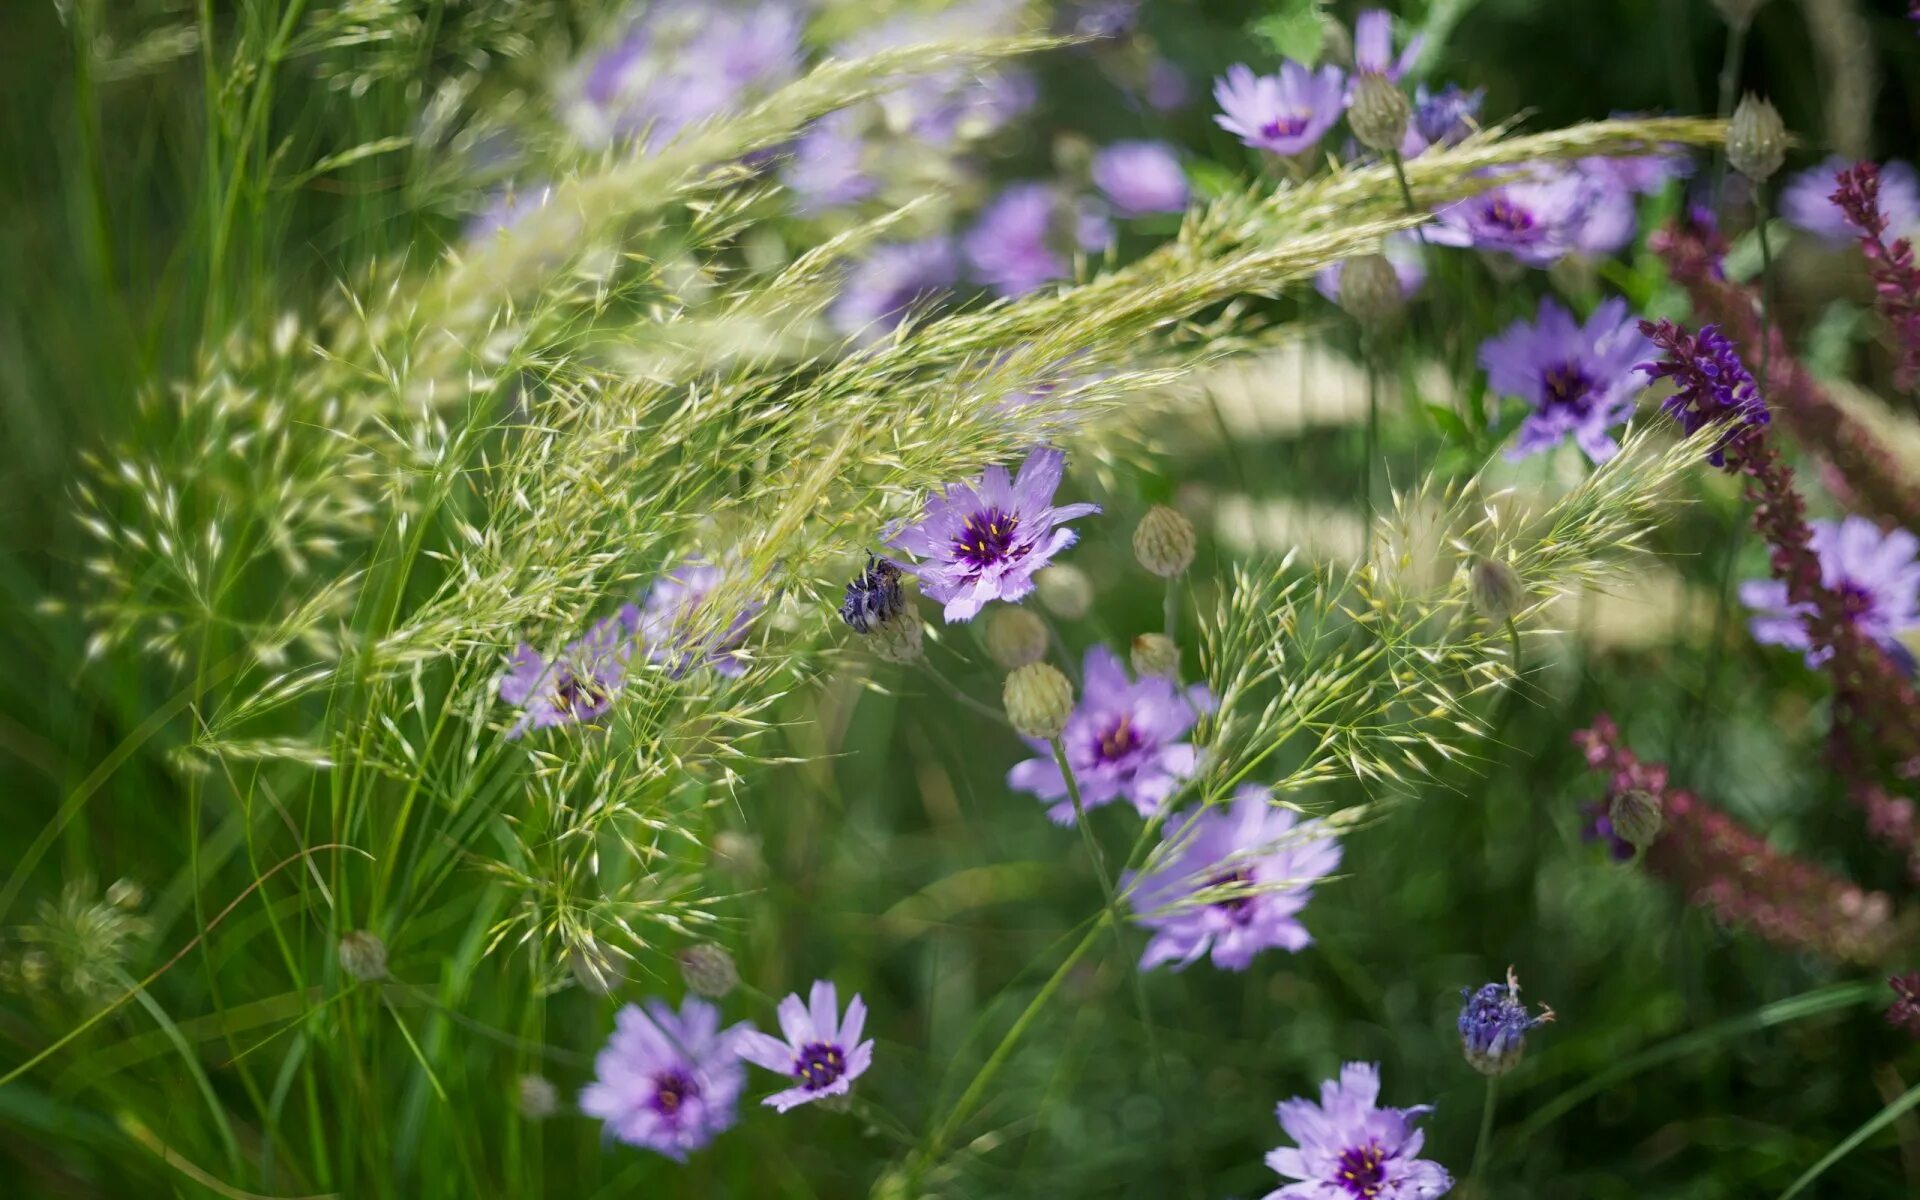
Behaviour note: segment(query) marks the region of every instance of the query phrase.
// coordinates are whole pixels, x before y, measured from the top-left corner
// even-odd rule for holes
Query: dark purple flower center
[[[671,1069],[654,1076],[655,1091],[650,1105],[659,1116],[670,1123],[678,1121],[687,1102],[698,1099],[701,1093],[697,1082],[685,1073],[676,1069]]]
[[[1140,735],[1132,726],[1131,714],[1124,713],[1100,733],[1096,746],[1096,758],[1099,763],[1113,763],[1138,750],[1143,744]]]
[[[952,542],[954,558],[977,570],[982,570],[1001,562],[1009,556],[1020,520],[1017,515],[1007,513],[996,507],[988,507],[969,516]]]
[[[1483,217],[1487,224],[1510,235],[1521,235],[1532,231],[1536,223],[1534,214],[1523,206],[1514,203],[1506,196],[1500,195],[1492,198],[1483,208]]]
[[[1872,591],[1866,586],[1850,578],[1843,577],[1835,590],[1842,602],[1844,611],[1850,620],[1857,622],[1871,615],[1876,607],[1876,600]]]
[[[1595,389],[1594,381],[1581,364],[1573,361],[1564,361],[1548,367],[1542,374],[1544,400],[1543,409],[1565,408],[1580,416],[1586,415],[1591,407]]]
[[[816,1091],[829,1086],[843,1075],[846,1069],[845,1055],[838,1045],[818,1042],[803,1045],[794,1061],[792,1072],[807,1090]]]
[[[1296,111],[1279,115],[1261,125],[1259,131],[1264,138],[1275,140],[1299,137],[1309,125],[1310,113]]]
[[[1371,1200],[1380,1195],[1385,1182],[1385,1152],[1378,1141],[1371,1140],[1364,1145],[1343,1150],[1337,1160],[1334,1181],[1353,1196]]]
[[[1207,886],[1211,888],[1232,888],[1232,894],[1217,898],[1209,906],[1225,914],[1233,924],[1243,926],[1250,923],[1254,916],[1253,903],[1256,898],[1253,893],[1243,890],[1243,886],[1255,882],[1248,871],[1241,869],[1222,874],[1209,880]]]

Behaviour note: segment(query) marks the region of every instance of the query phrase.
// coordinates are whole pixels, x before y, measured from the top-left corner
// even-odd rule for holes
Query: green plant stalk
[[[1488,1075],[1482,1111],[1474,1153],[1463,1192],[1470,1198],[1478,1198],[1477,1184],[1487,1156],[1496,1109],[1499,1077],[1495,1075]]]

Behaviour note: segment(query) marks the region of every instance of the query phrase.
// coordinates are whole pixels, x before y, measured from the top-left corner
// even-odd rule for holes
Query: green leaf
[[[1429,417],[1433,420],[1449,443],[1464,446],[1470,445],[1473,440],[1473,434],[1467,425],[1455,411],[1443,405],[1428,403],[1424,407]]]
[[[1268,43],[1280,55],[1312,66],[1317,61],[1325,38],[1321,0],[1284,0],[1276,10],[1254,21],[1249,28],[1250,32]]]

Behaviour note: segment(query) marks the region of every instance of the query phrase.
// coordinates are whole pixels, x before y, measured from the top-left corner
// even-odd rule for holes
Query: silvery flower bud
[[[1784,125],[1778,112],[1770,102],[1750,93],[1744,96],[1735,110],[1728,128],[1725,149],[1728,162],[1736,171],[1756,183],[1763,183],[1779,170],[1784,161],[1788,140]]]
[[[924,650],[924,623],[916,612],[910,607],[894,618],[875,626],[867,636],[867,644],[877,657],[893,663],[909,663],[919,658]]]
[[[1381,153],[1396,152],[1405,138],[1411,114],[1411,105],[1405,93],[1394,83],[1381,74],[1369,71],[1361,73],[1356,77],[1347,116],[1350,129],[1362,145]]]
[[[1194,558],[1196,541],[1193,525],[1184,515],[1172,508],[1155,504],[1144,516],[1134,531],[1132,542],[1136,558],[1146,570],[1163,578],[1175,578],[1186,570]]]
[[[110,886],[106,893],[106,899],[109,904],[120,909],[130,911],[141,907],[145,899],[144,888],[137,882],[127,878],[122,878]]]
[[[1014,606],[1000,606],[988,619],[985,635],[988,654],[1003,670],[1012,670],[1040,660],[1045,656],[1048,642],[1047,630],[1039,617],[1027,609]]]
[[[734,830],[721,830],[714,838],[712,843],[714,866],[731,875],[741,878],[750,878],[759,874],[765,865],[759,840],[753,835]]]
[[[606,995],[612,991],[616,981],[611,961],[591,935],[585,935],[582,941],[567,947],[566,962],[577,983],[585,990],[595,995]]]
[[[1040,600],[1053,613],[1066,620],[1077,620],[1085,616],[1091,607],[1093,596],[1091,584],[1085,572],[1070,564],[1055,564],[1045,568],[1035,575],[1034,580]]]
[[[697,943],[682,949],[676,957],[687,987],[696,994],[716,999],[725,996],[739,983],[738,969],[731,955],[722,947],[713,943]]]
[[[355,930],[344,935],[339,942],[338,954],[341,967],[350,977],[362,982],[378,981],[386,977],[388,969],[388,953],[383,941],[373,933],[363,930]]]
[[[1072,712],[1073,694],[1071,683],[1059,670],[1044,662],[1035,662],[1016,669],[1007,676],[1003,690],[1003,703],[1009,719],[1016,731],[1026,737],[1048,740],[1058,737]]]
[[[540,1075],[522,1075],[517,1081],[516,1090],[517,1107],[523,1117],[529,1120],[543,1120],[552,1116],[558,1111],[558,1091],[553,1083]]]
[[[1177,644],[1165,635],[1156,633],[1145,633],[1133,639],[1131,650],[1131,663],[1136,676],[1143,678],[1150,677],[1176,678],[1180,667],[1180,654]]]
[[[1645,849],[1656,840],[1663,826],[1663,807],[1660,797],[1642,788],[1632,788],[1615,794],[1609,801],[1608,816],[1613,834],[1638,849]]]
[[[1405,297],[1399,276],[1392,264],[1383,254],[1375,253],[1349,258],[1342,263],[1337,294],[1340,307],[1364,326],[1383,325],[1398,317],[1405,305]]]
[[[1510,567],[1500,560],[1477,555],[1469,571],[1469,584],[1471,600],[1476,610],[1487,620],[1501,626],[1511,619],[1521,604],[1524,594],[1520,581]]]

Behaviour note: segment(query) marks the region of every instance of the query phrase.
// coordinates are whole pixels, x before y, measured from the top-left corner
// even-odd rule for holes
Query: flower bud
[[[1755,183],[1763,183],[1780,169],[1787,149],[1788,139],[1780,114],[1769,101],[1747,93],[1736,107],[1728,128],[1725,149],[1729,166]]]
[[[1143,678],[1150,677],[1177,678],[1180,665],[1180,654],[1177,644],[1165,635],[1156,633],[1145,633],[1133,639],[1131,650],[1131,663],[1136,676]]]
[[[677,958],[685,982],[689,990],[699,995],[715,999],[725,996],[739,983],[738,969],[732,956],[722,947],[716,944],[703,942],[690,945],[680,951]]]
[[[1364,326],[1386,325],[1398,317],[1406,303],[1399,275],[1389,260],[1382,254],[1375,253],[1348,258],[1341,266],[1337,295],[1340,307]]]
[[[1144,516],[1134,531],[1132,542],[1137,561],[1150,572],[1163,578],[1176,578],[1187,569],[1194,557],[1196,541],[1194,528],[1189,520],[1175,509],[1162,505],[1154,505]]]
[[[1405,138],[1411,114],[1411,104],[1404,92],[1384,75],[1369,71],[1356,75],[1352,99],[1347,114],[1349,126],[1355,137],[1362,145],[1381,153],[1396,152]]]
[[[1631,788],[1614,794],[1609,800],[1608,816],[1613,834],[1638,849],[1644,850],[1656,840],[1663,826],[1663,805],[1659,796],[1643,788]]]
[[[765,866],[759,839],[750,834],[734,830],[722,830],[712,839],[713,865],[728,874],[745,880],[759,874]]]
[[[1066,620],[1077,620],[1085,616],[1091,607],[1093,596],[1091,584],[1085,573],[1077,567],[1067,564],[1055,564],[1045,568],[1035,575],[1034,580],[1040,600],[1054,614]]]
[[[585,990],[595,995],[606,995],[612,991],[616,982],[612,962],[589,933],[566,950],[566,962],[577,983]]]
[[[877,657],[893,663],[908,663],[918,659],[923,652],[924,642],[924,625],[919,615],[909,607],[896,618],[876,626],[868,636],[867,644]]]
[[[1016,669],[1007,676],[1003,690],[1003,703],[1010,722],[1021,736],[1049,740],[1059,736],[1073,708],[1073,691],[1070,681],[1058,670],[1045,662],[1034,662]]]
[[[989,655],[1002,669],[1010,671],[1040,660],[1045,656],[1048,640],[1047,630],[1039,617],[1027,609],[1014,606],[1000,606],[989,619],[986,628],[986,644]]]
[[[1505,984],[1489,982],[1473,992],[1463,989],[1464,1004],[1458,1020],[1463,1054],[1470,1066],[1484,1075],[1497,1076],[1505,1074],[1518,1064],[1523,1054],[1528,1031],[1553,1019],[1552,1009],[1543,1006],[1538,1016],[1533,1015],[1519,997],[1520,989],[1514,971],[1509,967]]]
[[[1524,591],[1515,573],[1501,560],[1476,555],[1469,572],[1469,589],[1472,604],[1482,617],[1498,626],[1511,620],[1524,598]]]
[[[374,982],[385,978],[388,971],[388,951],[381,939],[370,931],[356,930],[343,935],[338,946],[338,954],[341,967],[353,979],[363,982]]]
[[[525,1119],[538,1121],[551,1117],[559,1110],[558,1093],[555,1084],[541,1076],[528,1074],[517,1079],[516,1096],[518,1110]]]
[[[110,886],[106,893],[106,901],[114,907],[127,911],[138,909],[143,905],[145,898],[144,888],[137,882],[127,878],[122,878]]]

